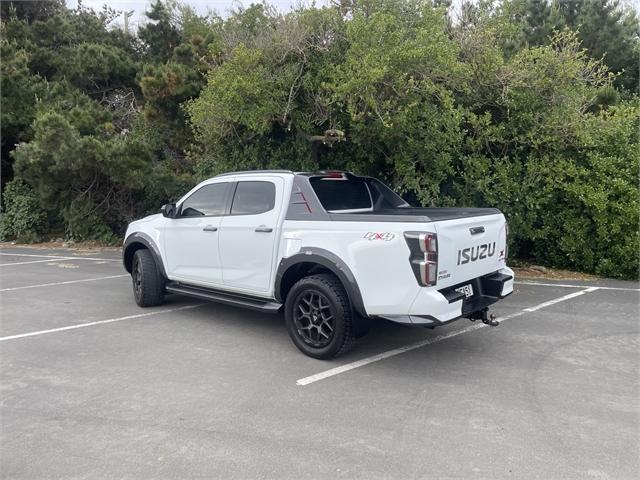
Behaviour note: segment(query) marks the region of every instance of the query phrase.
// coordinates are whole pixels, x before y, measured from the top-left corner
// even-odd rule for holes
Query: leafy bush
[[[23,188],[12,208],[28,214],[6,214],[2,236],[32,238],[40,231],[64,228],[68,237],[112,242],[131,219],[153,212],[201,179],[229,170],[283,168],[294,170],[344,169],[381,178],[414,203],[436,206],[490,206],[500,208],[510,221],[511,253],[540,263],[617,277],[637,278],[639,242],[638,209],[639,127],[637,14],[617,1],[559,2],[548,0],[501,0],[464,3],[453,18],[449,0],[369,0],[338,2],[323,8],[299,7],[283,14],[263,3],[235,9],[228,17],[202,16],[184,4],[155,0],[147,14],[151,20],[130,35],[110,26],[116,11],[65,8],[64,2],[39,2],[31,6],[4,2],[0,41],[2,53],[1,128],[3,178],[23,179],[8,189]]]
[[[41,235],[46,225],[46,216],[39,203],[38,197],[29,185],[18,179],[17,179],[6,184],[4,189],[3,196],[4,207],[2,217],[0,221],[0,239],[4,241],[9,240],[16,240],[22,243],[31,243],[39,241]]]
[[[96,207],[89,199],[81,197],[75,199],[67,206],[63,208],[62,215],[64,219],[66,237],[77,241],[92,240],[97,240],[103,243],[114,243],[116,239],[111,229],[105,224]]]
[[[601,116],[590,118],[585,127],[586,138],[576,158],[563,162],[555,182],[555,188],[542,218],[542,225],[535,250],[535,256],[552,265],[572,268],[610,277],[638,278],[638,255],[640,251],[640,229],[638,213],[640,209],[640,192],[637,186],[640,162],[640,144],[637,133],[640,127],[640,105],[627,105],[612,108]]]
[[[453,196],[458,204],[498,206],[509,219],[513,254],[551,266],[579,270],[612,277],[638,278],[639,225],[638,218],[640,192],[637,187],[640,159],[640,145],[637,133],[640,126],[640,105],[637,99],[616,106],[592,108],[600,92],[609,90],[611,78],[601,62],[588,59],[573,34],[565,32],[556,36],[552,44],[519,53],[500,67],[499,75],[506,79],[507,92],[498,97],[481,99],[494,105],[491,114],[469,115],[468,120],[472,134],[467,138],[466,153],[461,160]]]

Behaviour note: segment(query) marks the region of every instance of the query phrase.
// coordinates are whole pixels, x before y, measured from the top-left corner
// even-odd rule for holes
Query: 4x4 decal
[[[390,241],[394,239],[395,238],[395,234],[388,232],[368,232],[364,235],[363,239],[364,238],[371,241],[372,240],[377,240]]]

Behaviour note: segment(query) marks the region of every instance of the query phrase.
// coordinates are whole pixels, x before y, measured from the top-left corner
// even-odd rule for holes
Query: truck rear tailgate
[[[497,271],[505,266],[506,256],[506,222],[502,213],[439,221],[433,222],[437,234],[438,252],[437,288],[440,289]]]

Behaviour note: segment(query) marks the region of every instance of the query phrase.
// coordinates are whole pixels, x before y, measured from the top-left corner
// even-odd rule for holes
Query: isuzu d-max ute
[[[306,355],[321,359],[333,358],[349,350],[373,318],[382,318],[396,322],[429,327],[441,326],[462,317],[495,325],[495,318],[487,313],[489,306],[513,292],[513,271],[507,267],[507,224],[501,211],[491,208],[414,208],[377,179],[339,171],[296,173],[289,171],[246,171],[220,175],[200,183],[174,204],[163,205],[161,213],[132,222],[127,228],[123,251],[124,267],[132,275],[134,299],[141,308],[161,304],[166,294],[181,294],[268,312],[284,311],[285,325],[294,344]]]

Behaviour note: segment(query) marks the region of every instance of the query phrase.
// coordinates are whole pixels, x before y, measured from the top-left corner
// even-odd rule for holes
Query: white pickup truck
[[[325,360],[346,352],[374,317],[432,328],[463,317],[496,325],[487,307],[513,292],[513,271],[507,267],[507,224],[500,210],[489,208],[413,208],[379,180],[340,171],[301,173],[280,170],[237,172],[220,175],[200,183],[176,203],[162,206],[162,212],[131,223],[127,228],[123,251],[123,264],[132,277],[135,300],[141,308],[160,304],[167,293],[182,294],[268,312],[284,311],[285,322],[293,343],[306,355]]]

